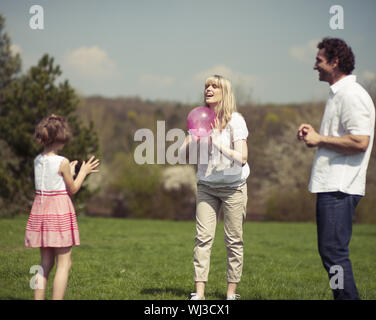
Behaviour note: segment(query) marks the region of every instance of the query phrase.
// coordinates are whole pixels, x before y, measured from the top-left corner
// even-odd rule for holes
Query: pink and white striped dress
[[[34,161],[35,182],[36,194],[27,224],[25,235],[25,246],[34,248],[37,247],[67,247],[80,244],[79,233],[75,211],[73,204],[67,190],[62,176],[58,172],[62,161],[64,157],[56,155],[49,156],[43,155],[38,155]]]

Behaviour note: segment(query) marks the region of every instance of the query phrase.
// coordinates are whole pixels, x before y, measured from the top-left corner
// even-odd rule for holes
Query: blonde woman
[[[246,217],[247,189],[246,180],[250,172],[247,161],[248,153],[247,142],[248,132],[245,120],[237,111],[236,104],[230,81],[220,75],[214,75],[205,81],[205,105],[216,113],[216,123],[213,131],[208,140],[201,139],[199,149],[208,151],[207,161],[201,161],[206,158],[200,155],[197,170],[198,186],[196,204],[196,232],[194,254],[194,276],[196,292],[191,294],[191,300],[205,300],[205,287],[208,280],[211,250],[214,239],[217,220],[221,207],[224,215],[224,224],[225,242],[227,249],[227,299],[234,300],[240,297],[236,292],[237,285],[241,279],[243,262],[243,223]],[[194,141],[190,135],[186,140],[186,145]]]

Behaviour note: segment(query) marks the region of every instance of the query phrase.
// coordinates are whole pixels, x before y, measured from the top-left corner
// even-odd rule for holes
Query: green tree
[[[112,170],[111,171],[115,173],[112,178],[112,187],[115,191],[121,193],[129,209],[127,215],[131,216],[134,218],[152,218],[158,216],[159,213],[163,216],[164,210],[158,210],[156,203],[164,203],[162,198],[161,189],[162,166],[158,165],[140,165],[135,162],[132,154],[125,154],[121,152],[115,154],[114,159],[111,165]]]
[[[24,75],[18,75],[20,63],[20,58],[11,54],[9,37],[3,32],[4,20],[0,15],[0,50],[1,56],[0,75],[6,75],[0,81],[0,148],[0,196],[8,214],[13,214],[28,210],[34,195],[33,159],[43,148],[34,139],[34,131],[37,124],[41,119],[52,113],[64,116],[68,120],[74,139],[63,149],[62,154],[71,160],[77,159],[86,160],[90,155],[98,153],[98,139],[91,122],[87,128],[80,122],[75,112],[79,101],[74,91],[67,80],[57,84],[57,80],[61,75],[60,67],[54,65],[54,59],[46,54],[40,60],[37,65],[33,67]],[[75,199],[79,205],[83,205],[83,199],[90,195],[88,190],[84,187]]]
[[[19,72],[21,68],[21,60],[19,55],[13,56],[11,50],[11,44],[9,36],[4,32],[5,20],[0,14],[0,109],[4,102],[4,96],[6,89]],[[10,187],[12,182],[8,175],[6,166],[4,162],[0,160],[0,195],[7,197],[10,193]],[[6,147],[5,143],[0,140],[0,158],[3,159]],[[0,131],[3,125],[1,124]]]
[[[11,44],[9,36],[4,32],[5,21],[4,17],[0,13],[0,104],[2,101],[2,96],[3,90],[15,77],[19,72],[21,68],[21,60],[19,54],[13,55],[11,51]]]

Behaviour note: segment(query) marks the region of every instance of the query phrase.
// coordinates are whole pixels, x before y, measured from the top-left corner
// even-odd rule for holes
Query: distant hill
[[[163,188],[163,172],[172,165],[156,165],[138,166],[133,159],[133,151],[139,143],[134,141],[134,133],[141,128],[148,128],[156,134],[157,121],[165,120],[166,132],[174,127],[186,130],[186,117],[190,110],[198,105],[186,105],[181,103],[143,100],[137,97],[111,99],[98,96],[81,98],[78,110],[79,116],[83,121],[93,121],[99,137],[102,162],[102,175],[98,175],[96,186],[101,186],[101,192],[90,202],[88,214],[134,217],[181,219],[193,219],[195,213],[194,196],[195,190],[191,182],[181,181],[181,190],[175,190],[173,194]],[[308,122],[319,129],[325,102],[315,103],[280,105],[258,105],[241,106],[237,109],[244,117],[250,133],[247,141],[249,150],[248,161],[252,170],[248,182],[248,197],[247,220],[314,221],[315,197],[306,191],[315,149],[307,148],[296,140],[296,132],[299,125]],[[357,221],[363,222],[376,220],[369,211],[372,206],[376,206],[376,192],[375,147],[370,164],[368,188],[369,192],[358,208]],[[144,179],[139,185],[126,183]],[[130,204],[137,198],[137,203]],[[146,181],[154,178],[154,182]],[[145,171],[150,172],[144,176]]]

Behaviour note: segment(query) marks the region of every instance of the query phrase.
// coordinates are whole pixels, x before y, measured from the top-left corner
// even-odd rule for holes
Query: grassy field
[[[182,222],[79,217],[78,221],[80,230],[81,246],[73,248],[72,259],[73,263],[65,299],[144,299],[149,300],[186,299],[194,289],[193,280],[193,250],[195,230],[194,222]],[[315,224],[309,223],[255,223],[247,222],[244,226],[245,249],[243,275],[238,291],[242,299],[248,300],[259,299],[332,299],[328,281],[317,252]],[[23,244],[27,216],[20,216],[13,219],[0,219],[0,299],[33,299],[33,292],[28,285],[33,275],[29,271],[31,266],[40,264],[39,249],[26,249]],[[355,225],[350,250],[356,280],[362,299],[376,299],[376,225]],[[205,298],[212,300],[225,298],[226,286],[226,252],[223,239],[223,222],[217,225],[217,236],[212,252],[210,275]],[[51,298],[51,287],[54,268],[49,281],[47,298]]]

